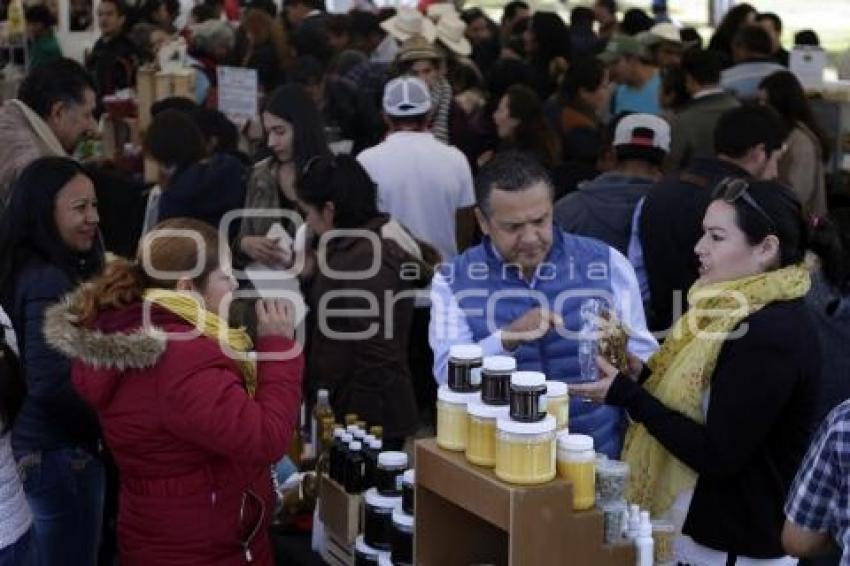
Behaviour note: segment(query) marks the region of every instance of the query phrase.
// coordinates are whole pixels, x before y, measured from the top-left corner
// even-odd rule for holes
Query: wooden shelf
[[[434,439],[419,440],[416,445],[416,500],[415,563],[420,566],[444,566],[450,564],[490,564],[510,566],[627,566],[635,563],[634,548],[629,544],[605,545],[603,541],[603,518],[598,510],[575,512],[572,508],[572,485],[559,478],[540,486],[514,486],[499,480],[491,469],[475,466],[467,462],[463,454],[446,451],[437,447]]]

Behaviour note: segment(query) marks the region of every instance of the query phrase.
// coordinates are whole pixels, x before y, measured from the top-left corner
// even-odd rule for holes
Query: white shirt
[[[658,348],[658,343],[647,328],[641,295],[634,269],[625,257],[614,248],[609,248],[610,280],[615,312],[629,333],[628,350],[645,362]],[[434,355],[433,373],[438,384],[445,384],[446,380],[449,348],[456,344],[470,344],[474,342],[472,331],[467,322],[465,314],[455,299],[451,287],[439,272],[434,275],[431,288],[431,315],[429,329],[429,342]],[[510,355],[502,346],[502,330],[497,330],[477,343],[482,349],[483,356]],[[535,289],[538,283],[538,276],[536,272],[529,286],[530,290]]]
[[[444,263],[450,261],[457,255],[456,232],[456,212],[460,209],[473,206],[475,202],[472,174],[465,156],[457,149],[439,142],[430,132],[396,132],[390,134],[383,143],[363,151],[357,158],[378,186],[378,209],[400,222],[416,237],[434,246],[439,252]]]

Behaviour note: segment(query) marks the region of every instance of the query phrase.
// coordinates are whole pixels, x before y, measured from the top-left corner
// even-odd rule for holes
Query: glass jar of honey
[[[468,431],[468,424],[467,407],[468,403],[476,401],[479,397],[479,393],[460,393],[453,391],[446,386],[442,386],[438,389],[437,412],[437,445],[443,449],[455,451],[464,451],[466,447]]]
[[[536,371],[520,371],[512,373],[510,384],[509,404],[510,408],[510,418],[516,421],[529,423],[543,420],[546,415],[544,398],[546,391],[546,379],[544,374]]]
[[[465,453],[467,460],[476,465],[491,467],[495,465],[496,457],[496,434],[497,420],[501,418],[508,419],[509,410],[508,406],[499,406],[489,405],[478,402],[467,405],[467,412],[469,416],[468,433]]]
[[[449,354],[447,384],[452,391],[462,393],[476,392],[480,389],[481,381],[482,351],[481,346],[474,345],[455,345],[450,347]]]
[[[555,417],[547,416],[539,422],[524,423],[502,418],[497,421],[495,475],[504,481],[516,484],[528,485],[544,483],[553,479],[556,473]]]
[[[586,435],[561,433],[558,437],[557,465],[559,475],[572,483],[573,495],[573,506],[575,510],[583,510],[590,509],[595,504],[595,463],[596,457],[594,449],[593,438]]]
[[[567,384],[563,382],[550,380],[546,382],[545,409],[548,414],[556,418],[556,430],[560,431],[567,428],[569,415],[569,401],[568,388]]]

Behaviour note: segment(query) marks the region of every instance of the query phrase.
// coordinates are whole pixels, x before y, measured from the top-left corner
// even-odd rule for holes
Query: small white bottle
[[[631,504],[629,510],[625,536],[629,540],[635,540],[638,536],[639,532],[641,512],[638,504]]]
[[[635,539],[636,557],[636,566],[653,566],[654,560],[654,542],[652,536],[652,527],[648,510],[640,513],[640,521],[638,531],[638,535]]]

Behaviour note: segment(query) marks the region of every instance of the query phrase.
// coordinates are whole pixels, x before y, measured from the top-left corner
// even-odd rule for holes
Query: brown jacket
[[[9,189],[25,167],[40,157],[61,155],[65,155],[63,148],[47,124],[28,107],[18,100],[8,100],[0,108],[0,168],[0,211],[4,210],[9,197]]]
[[[414,306],[414,291],[429,281],[431,272],[424,261],[413,256],[422,253],[420,246],[408,235],[402,244],[381,231],[389,223],[401,226],[382,214],[363,227],[377,236],[380,243],[380,260],[370,276],[347,280],[330,272],[368,271],[373,264],[377,247],[364,237],[336,238],[329,243],[325,259],[328,266],[314,278],[308,294],[311,311],[315,317],[309,344],[307,376],[309,389],[326,388],[330,390],[332,406],[339,420],[347,413],[355,413],[370,424],[383,426],[385,438],[399,439],[414,433],[417,425],[416,401],[408,361],[408,346]],[[353,333],[363,333],[364,337],[352,339]]]
[[[792,130],[786,142],[787,150],[779,161],[779,180],[789,186],[800,201],[806,214],[811,214],[822,216],[827,213],[826,190],[823,158],[820,142],[813,132],[802,123],[798,123],[796,127]]]

